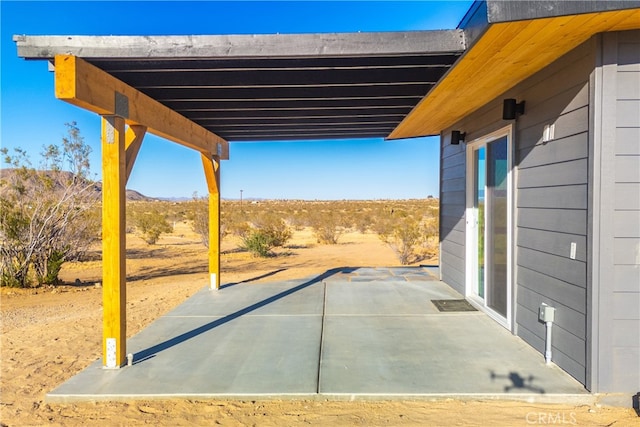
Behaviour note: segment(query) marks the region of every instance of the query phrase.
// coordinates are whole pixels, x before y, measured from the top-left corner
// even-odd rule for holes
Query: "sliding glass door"
[[[467,288],[469,296],[508,327],[510,323],[510,301],[511,295],[510,266],[510,188],[509,181],[510,159],[510,139],[509,132],[504,131],[497,133],[469,144],[468,196],[467,200],[468,270],[468,284]]]

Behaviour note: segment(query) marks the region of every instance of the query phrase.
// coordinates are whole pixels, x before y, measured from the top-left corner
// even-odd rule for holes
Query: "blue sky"
[[[85,139],[93,148],[92,171],[100,179],[100,117],[54,98],[53,77],[44,61],[26,61],[17,57],[13,35],[170,35],[193,34],[243,34],[399,31],[455,28],[471,5],[472,1],[350,2],[335,1],[273,2],[221,2],[207,1],[185,2],[165,1],[67,2],[49,1],[41,2],[0,0],[1,33],[0,134],[2,147],[24,147],[36,161],[43,145],[60,142],[65,133],[65,123],[76,121]],[[231,143],[229,160],[222,163],[222,198],[239,198],[242,189],[244,198],[302,199],[387,199],[420,198],[438,195],[438,138],[418,138],[398,141],[366,140],[254,143]],[[199,153],[147,134],[127,186],[153,197],[189,197],[195,192],[207,194]]]

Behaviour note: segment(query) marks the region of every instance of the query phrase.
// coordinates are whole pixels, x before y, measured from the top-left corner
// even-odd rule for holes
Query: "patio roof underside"
[[[516,2],[491,1],[471,10],[459,30],[370,33],[185,36],[16,36],[18,55],[27,59],[53,59],[58,53],[78,56],[228,141],[301,140],[382,137],[391,139],[437,135],[600,32],[640,29],[639,1],[607,2],[533,2],[534,9],[523,8]]]
[[[228,141],[294,140],[387,137],[450,68],[464,51],[464,37],[461,30],[408,32],[286,35],[181,36],[136,37],[132,36],[31,36],[23,40],[17,37],[19,55],[31,59],[51,59],[57,54],[76,55]]]

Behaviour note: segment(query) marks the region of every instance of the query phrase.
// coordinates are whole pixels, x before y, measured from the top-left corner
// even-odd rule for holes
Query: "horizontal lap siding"
[[[595,37],[443,132],[441,136],[441,230],[443,279],[462,293],[465,282],[465,219],[466,158],[463,147],[449,145],[450,132],[454,129],[466,132],[469,142],[507,125],[500,119],[503,98],[526,100],[526,110],[514,123],[514,302],[515,332],[540,352],[544,351],[545,328],[536,314],[542,302],[556,307],[553,343],[553,361],[595,392],[640,390],[640,339],[624,339],[628,335],[640,331],[640,178],[640,31],[621,33],[615,44],[601,47],[606,57],[614,48],[618,62],[607,60],[607,69],[615,68],[615,78],[603,77],[606,87],[598,86],[596,62],[600,37]],[[592,150],[597,131],[602,137],[602,156]],[[545,125],[554,125],[554,138],[543,142]],[[595,238],[593,220],[597,215],[609,225],[600,227]],[[599,194],[605,206],[592,203],[592,198]],[[570,257],[572,244],[576,246],[575,260]],[[602,105],[593,103],[600,95],[604,101]],[[598,120],[603,130],[594,127],[594,120]],[[598,271],[598,278],[592,278],[591,270]],[[598,183],[593,174],[600,174]],[[601,169],[601,163],[611,169]]]
[[[514,89],[514,97],[526,100],[526,113],[518,119],[516,131],[515,165],[517,170],[516,189],[516,319],[518,335],[539,351],[544,353],[545,325],[538,320],[538,308],[543,302],[556,307],[553,340],[553,361],[581,382],[586,383],[587,243],[588,218],[589,146],[589,77],[594,65],[593,49],[590,44],[585,44]],[[547,141],[542,139],[545,125],[555,125],[554,139]],[[570,259],[571,243],[576,243],[576,258]]]
[[[553,361],[584,384],[586,380],[587,252],[589,185],[589,107],[590,91],[589,78],[595,64],[594,43],[588,42],[456,124],[442,133],[441,176],[442,218],[443,226],[441,263],[444,280],[460,291],[464,291],[464,244],[459,244],[464,235],[465,222],[459,219],[464,217],[465,199],[461,186],[466,186],[465,156],[460,146],[450,146],[449,139],[451,130],[456,129],[466,132],[468,141],[480,138],[509,124],[501,119],[502,99],[513,98],[526,101],[526,110],[514,124],[514,216],[515,232],[513,239],[515,262],[514,269],[514,332],[543,354],[545,333],[544,325],[538,321],[537,311],[542,301],[557,308],[553,346]],[[555,138],[550,141],[542,141],[544,126],[555,124]],[[571,243],[576,243],[576,259],[570,259]]]
[[[440,178],[440,267],[442,280],[464,295],[465,279],[465,206],[466,202],[465,195],[465,173],[466,163],[464,145],[450,145],[448,136],[443,135],[441,139]]]

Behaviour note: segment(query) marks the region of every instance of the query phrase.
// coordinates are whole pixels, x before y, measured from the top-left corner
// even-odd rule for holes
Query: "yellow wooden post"
[[[209,262],[210,284],[211,289],[219,289],[220,285],[220,162],[218,158],[211,155],[201,154],[202,161],[208,186],[209,196]]]
[[[102,116],[102,195],[103,199],[102,216],[103,302],[103,366],[109,368],[117,368],[124,365],[126,357],[126,278],[125,194],[126,172],[125,135],[125,122],[123,118],[116,116]]]
[[[108,367],[120,367],[125,363],[126,347],[126,293],[125,186],[134,164],[146,131],[201,152],[210,194],[210,268],[212,288],[220,288],[220,265],[219,212],[220,206],[219,183],[219,159],[229,159],[228,142],[153,99],[80,58],[70,55],[55,55],[55,92],[57,98],[102,115],[103,219],[103,366]]]

